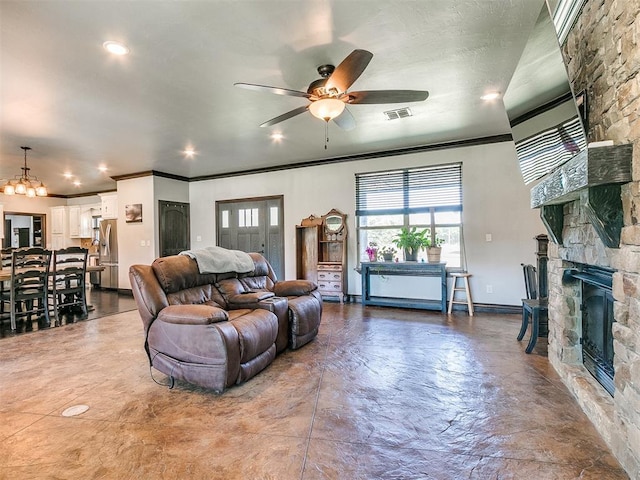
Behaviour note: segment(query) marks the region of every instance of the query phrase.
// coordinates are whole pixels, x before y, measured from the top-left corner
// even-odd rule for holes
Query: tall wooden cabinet
[[[316,282],[322,297],[337,297],[342,304],[347,298],[347,240],[348,234],[346,222],[346,215],[334,209],[321,217],[311,216],[303,220],[300,225],[296,227],[296,243],[297,277]]]

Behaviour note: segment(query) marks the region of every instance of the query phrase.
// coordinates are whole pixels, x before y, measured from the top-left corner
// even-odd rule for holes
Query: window
[[[428,230],[433,243],[437,239],[445,240],[442,246],[442,260],[449,267],[457,268],[462,266],[462,244],[461,240],[462,222],[462,165],[459,163],[453,164],[369,173],[356,174],[356,210],[358,237],[358,250],[362,256],[369,243],[375,243],[380,249],[386,246],[395,247],[392,240],[402,227],[414,227]],[[427,261],[425,252],[421,250],[418,261]],[[403,259],[403,252],[396,252],[396,258]]]

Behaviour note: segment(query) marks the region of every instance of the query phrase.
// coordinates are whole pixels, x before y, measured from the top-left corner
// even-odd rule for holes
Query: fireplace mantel
[[[557,244],[562,244],[563,214],[562,205],[579,199],[592,224],[605,245],[611,248],[618,248],[622,225],[622,206],[620,185],[632,181],[632,144],[592,147],[581,152],[566,163],[557,168],[546,178],[531,189],[531,208],[541,208],[541,217],[552,240]]]

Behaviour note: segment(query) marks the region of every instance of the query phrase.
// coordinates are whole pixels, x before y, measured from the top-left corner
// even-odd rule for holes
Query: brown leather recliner
[[[270,264],[259,254],[251,253],[255,268],[251,273],[200,274],[195,259],[182,255],[159,258],[150,265],[132,265],[129,272],[132,289],[144,327],[146,337],[145,348],[152,366],[170,377],[222,392],[225,388],[249,379],[268,366],[279,352],[289,347],[296,349],[313,339],[317,333],[322,312],[322,301],[314,283],[305,280],[277,281]]]

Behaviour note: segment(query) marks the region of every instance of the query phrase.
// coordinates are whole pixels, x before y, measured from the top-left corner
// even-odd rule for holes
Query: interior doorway
[[[216,201],[216,221],[217,245],[225,248],[260,253],[269,261],[278,279],[284,279],[284,255],[283,196],[273,196],[221,201]]]
[[[46,248],[46,234],[45,230],[46,220],[46,215],[40,214],[17,212],[10,212],[6,211],[3,219],[4,225],[5,237],[2,241],[2,248],[12,247],[16,248],[21,247],[41,247]]]

